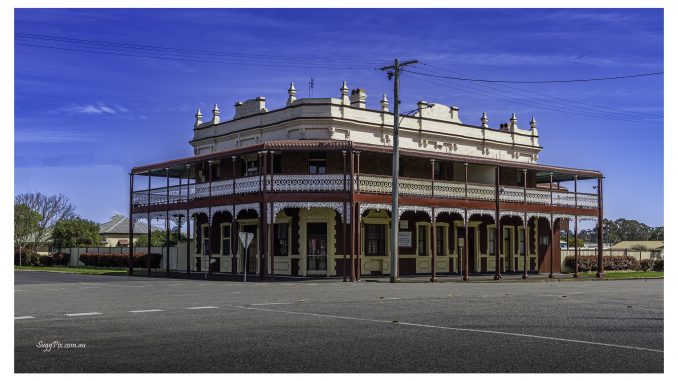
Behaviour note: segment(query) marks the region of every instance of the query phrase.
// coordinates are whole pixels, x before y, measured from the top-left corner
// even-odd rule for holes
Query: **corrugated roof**
[[[664,241],[623,241],[616,244],[611,247],[613,249],[631,249],[635,246],[640,245],[644,246],[651,250],[656,250],[663,249],[664,245]]]
[[[126,216],[120,215],[114,215],[110,221],[100,224],[100,234],[129,234],[129,220]],[[134,227],[134,234],[147,234],[148,226],[145,222],[137,221]],[[152,225],[150,226],[153,231],[160,229]]]

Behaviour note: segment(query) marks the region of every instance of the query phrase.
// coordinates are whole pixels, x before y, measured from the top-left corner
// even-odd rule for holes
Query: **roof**
[[[635,246],[642,245],[646,247],[650,250],[659,250],[664,248],[664,241],[623,241],[616,244],[611,247],[613,249],[631,249]]]
[[[281,149],[292,150],[318,149],[323,150],[362,150],[387,153],[392,152],[392,147],[386,147],[349,141],[329,140],[279,140],[260,143],[255,145],[205,154],[181,158],[132,168],[131,174],[146,174],[150,171],[152,176],[159,176],[163,177],[167,175],[165,168],[169,170],[169,177],[186,177],[185,165],[210,160],[224,158],[247,152],[251,152]],[[506,167],[523,168],[537,171],[537,182],[546,182],[550,181],[549,174],[553,172],[553,181],[567,181],[572,180],[574,175],[578,175],[580,180],[604,177],[600,171],[553,166],[534,163],[516,162],[487,158],[451,154],[428,152],[422,152],[409,149],[399,149],[402,156],[424,156],[438,159],[489,165],[498,165]]]
[[[110,221],[100,224],[100,234],[104,235],[107,234],[129,234],[129,220],[126,216],[120,215],[114,215]],[[148,225],[146,223],[138,221],[134,227],[134,234],[147,234],[148,229]],[[160,229],[152,225],[150,226],[153,231]]]

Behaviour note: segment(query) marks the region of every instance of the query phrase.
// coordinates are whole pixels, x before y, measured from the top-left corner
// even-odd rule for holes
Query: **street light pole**
[[[390,259],[391,263],[390,270],[390,282],[394,283],[398,281],[398,230],[399,226],[398,189],[399,159],[399,134],[398,130],[399,126],[399,86],[400,72],[402,67],[409,65],[418,64],[417,60],[406,61],[401,63],[399,59],[394,59],[394,65],[383,67],[380,69],[388,72],[388,79],[394,78],[394,110],[393,147],[392,180],[392,194],[391,217],[391,240],[390,244],[391,248]]]

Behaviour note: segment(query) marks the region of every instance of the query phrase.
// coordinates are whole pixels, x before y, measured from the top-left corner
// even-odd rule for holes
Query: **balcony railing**
[[[212,182],[210,191],[210,183],[204,183],[170,186],[168,192],[166,187],[135,191],[133,195],[134,206],[154,205],[167,203],[169,194],[169,203],[174,203],[206,198],[210,196],[239,195],[257,193],[265,186],[268,192],[338,192],[349,191],[351,179],[341,174],[297,174],[293,175],[276,174],[265,176],[253,176]],[[407,178],[399,178],[400,195],[420,197],[429,197],[491,201],[495,201],[495,186],[485,184],[437,181]],[[578,193],[506,186],[501,186],[499,198],[501,202],[514,202],[595,209],[598,205],[598,199],[596,194]],[[390,176],[361,174],[353,177],[352,181],[356,191],[363,193],[391,194],[392,185]]]

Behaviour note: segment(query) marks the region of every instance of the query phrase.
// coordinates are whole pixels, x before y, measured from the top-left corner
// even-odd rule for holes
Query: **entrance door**
[[[257,270],[258,241],[257,230],[257,225],[243,225],[242,231],[247,232],[254,234],[254,236],[248,250],[247,266],[246,267],[248,274],[256,274]],[[240,243],[242,251],[242,260],[245,261],[245,251],[244,246]]]
[[[469,272],[476,272],[475,263],[475,255],[476,251],[475,242],[475,227],[468,227],[468,231],[469,235],[468,239],[464,239],[464,244],[469,245],[468,249],[469,255],[469,262],[468,264]],[[462,267],[460,268],[462,273],[464,269],[465,248],[460,246],[460,253],[461,259],[460,263]],[[463,226],[457,228],[457,238],[464,238],[465,233],[465,229]],[[459,246],[459,242],[457,242],[457,246]]]
[[[307,223],[307,269],[309,275],[325,275],[327,272],[327,223]]]

